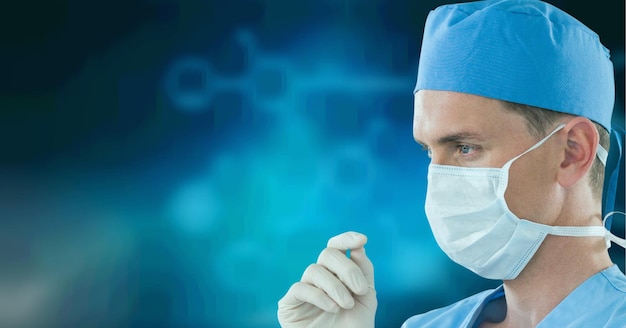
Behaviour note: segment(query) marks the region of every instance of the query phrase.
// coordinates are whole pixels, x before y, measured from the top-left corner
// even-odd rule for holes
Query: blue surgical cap
[[[429,13],[426,21],[415,90],[432,90],[455,91],[523,104],[588,118],[600,124],[611,132],[611,119],[615,96],[613,69],[608,50],[601,44],[598,35],[576,19],[552,5],[536,0],[489,0],[441,6]]]

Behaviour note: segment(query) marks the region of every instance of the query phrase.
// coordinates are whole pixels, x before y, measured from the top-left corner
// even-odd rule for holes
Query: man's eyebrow
[[[461,133],[456,133],[448,135],[441,137],[436,140],[436,144],[440,145],[465,141],[481,141],[485,139],[479,134],[471,132],[459,132]]]
[[[446,135],[436,139],[435,144],[438,145],[442,145],[452,143],[472,141],[480,141],[484,140],[484,137],[477,133],[471,132],[460,132],[455,134]],[[425,148],[429,148],[428,147],[425,142],[423,142],[415,138],[416,142],[421,145]]]

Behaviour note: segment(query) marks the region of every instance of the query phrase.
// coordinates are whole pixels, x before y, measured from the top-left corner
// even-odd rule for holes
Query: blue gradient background
[[[429,10],[445,1],[369,1],[347,0],[285,1],[134,0],[121,2],[51,1],[8,5],[1,15],[0,152],[0,320],[8,327],[277,327],[276,302],[317,256],[329,237],[350,229],[369,235],[368,253],[375,265],[379,305],[377,327],[397,327],[411,315],[439,307],[499,283],[480,278],[451,262],[438,248],[430,232],[423,211],[427,157],[411,139],[412,95],[424,20]],[[624,3],[600,0],[593,4],[562,0],[553,2],[596,30],[613,55],[617,83],[616,124],[624,125]],[[623,250],[611,248],[615,262],[624,267]],[[616,234],[623,236],[623,219],[613,220]],[[623,209],[623,175],[617,200]]]

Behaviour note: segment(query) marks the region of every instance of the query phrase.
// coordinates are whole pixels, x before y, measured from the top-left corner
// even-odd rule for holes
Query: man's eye
[[[459,145],[458,148],[459,152],[464,155],[470,154],[471,152],[475,150],[475,147],[467,145]]]

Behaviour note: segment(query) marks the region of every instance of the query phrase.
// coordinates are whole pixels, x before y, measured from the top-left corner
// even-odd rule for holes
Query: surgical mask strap
[[[560,124],[550,133],[534,145],[525,151],[518,155],[513,158],[503,165],[503,169],[507,172],[514,161],[527,153],[536,149],[542,145],[552,136],[566,126],[566,124]],[[608,153],[605,148],[598,144],[596,155],[602,163],[606,166],[606,162],[608,157]],[[508,172],[506,178],[507,183],[500,186],[499,191],[503,193],[506,188],[508,184]],[[621,152],[622,147],[620,142],[618,142],[618,146]]]
[[[504,164],[501,170],[500,183],[497,190],[497,194],[503,195],[508,185],[508,172],[513,162],[530,151],[534,150],[539,147],[549,139],[553,135],[563,128],[567,124],[559,124],[553,131],[527,150],[516,156]]]
[[[611,136],[614,137],[610,144],[612,144],[611,151],[614,155],[608,166],[605,164],[605,174],[607,178],[605,180],[603,195],[603,213],[608,213],[615,210],[615,200],[617,192],[620,173],[622,169],[624,158],[623,150],[624,130],[620,127],[614,125],[611,131]],[[609,230],[611,225],[611,219],[609,219],[608,224]]]
[[[559,124],[553,131],[527,150],[516,156],[507,162],[507,163],[502,167],[507,169],[511,166],[513,162],[522,156],[531,151],[536,149],[542,145],[544,143],[552,136],[566,126],[566,124]]]
[[[626,249],[626,239],[622,239],[612,234],[608,228],[606,230],[606,236],[605,236],[607,248],[611,248],[611,241],[615,243],[625,249]],[[606,220],[615,214],[619,214],[626,215],[626,213],[619,211],[613,211],[606,214],[603,219],[603,225],[606,229]]]
[[[596,151],[596,155],[603,165],[604,166],[606,167],[606,164],[608,156],[608,151],[600,144],[599,143]]]

